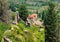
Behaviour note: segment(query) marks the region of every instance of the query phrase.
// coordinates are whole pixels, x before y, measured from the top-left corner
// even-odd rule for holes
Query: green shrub
[[[44,42],[44,34],[44,28],[41,28],[38,26],[33,26],[33,25],[30,27],[26,27],[24,23],[24,21],[20,21],[20,23],[16,25],[11,24],[13,25],[11,25],[11,29],[6,31],[4,34],[6,36],[11,40],[13,41],[11,42],[21,42],[19,41],[24,42]],[[13,26],[13,30],[12,28]],[[43,29],[42,31],[41,29],[42,29]]]
[[[3,36],[3,34],[9,27],[6,23],[0,22],[0,42]]]

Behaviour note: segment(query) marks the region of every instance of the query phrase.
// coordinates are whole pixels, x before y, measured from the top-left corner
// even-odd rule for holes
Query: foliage
[[[15,20],[16,13],[14,12],[10,13],[12,14],[11,17],[12,15],[12,20]]]
[[[18,8],[20,18],[25,21],[26,21],[28,15],[28,11],[24,5],[20,5],[19,10]]]
[[[59,12],[56,11],[56,7],[54,3],[50,2],[48,3],[49,5],[49,7],[47,12],[45,16],[44,23],[46,32],[45,30],[45,42],[57,42],[57,31],[58,27],[57,29],[58,23],[57,25],[58,21],[57,14]]]
[[[8,9],[9,9],[7,0],[0,0],[0,17],[1,21],[8,23],[10,22],[9,18],[10,20],[10,15],[8,11]]]
[[[44,42],[44,28],[40,28],[39,26],[33,26],[33,25],[30,27],[26,27],[24,23],[24,22],[21,21],[19,24],[15,25],[12,24],[10,29],[5,31],[4,36],[8,37],[12,42],[21,42],[19,41],[24,42]],[[42,29],[42,30],[41,31],[41,29]]]
[[[4,32],[8,29],[9,29],[9,25],[5,24],[7,23],[0,22],[0,42],[1,42],[3,35]]]
[[[12,2],[12,4],[11,2],[9,8],[14,12],[18,11],[17,10],[18,7],[19,9],[19,4],[16,4]]]

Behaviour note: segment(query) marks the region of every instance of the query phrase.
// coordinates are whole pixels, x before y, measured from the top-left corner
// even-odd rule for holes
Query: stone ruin
[[[31,25],[31,24],[41,26],[43,25],[43,21],[38,19],[38,15],[36,14],[32,14],[28,16],[27,19],[26,25]],[[28,24],[28,23],[29,23],[30,24]]]
[[[16,13],[15,18],[15,20],[11,23],[15,24],[19,24],[18,23],[20,19],[18,11],[14,12]]]

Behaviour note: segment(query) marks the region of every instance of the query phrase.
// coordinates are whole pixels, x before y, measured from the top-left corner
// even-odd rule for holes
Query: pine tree
[[[55,7],[55,4],[52,2],[47,3],[49,4],[48,10],[46,15],[45,16],[44,22],[45,28],[45,42],[57,42],[57,31],[58,27],[57,29],[58,25],[57,27],[58,23],[57,13],[58,13],[55,9],[56,5]]]

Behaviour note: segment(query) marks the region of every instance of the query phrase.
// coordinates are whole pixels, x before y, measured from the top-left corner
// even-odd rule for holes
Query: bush
[[[12,24],[11,26],[12,26],[10,30],[6,30],[8,31],[4,33],[6,37],[7,37],[13,42],[21,42],[19,41],[24,42],[44,42],[44,28],[40,28],[39,26],[33,26],[33,25],[30,27],[26,27],[24,23],[25,22],[21,20],[19,24],[15,25]],[[12,28],[13,26],[13,30]],[[41,29],[42,29],[42,30],[41,31]]]

